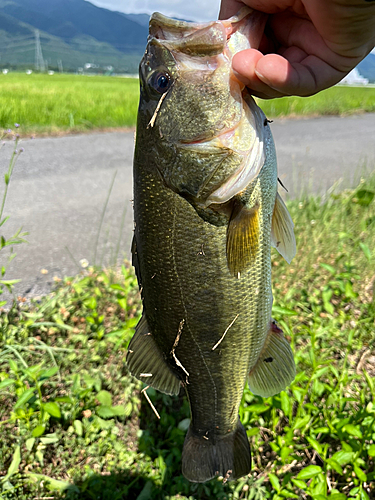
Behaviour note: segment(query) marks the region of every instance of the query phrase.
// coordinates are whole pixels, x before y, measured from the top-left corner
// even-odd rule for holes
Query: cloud
[[[208,21],[217,19],[220,5],[220,0],[135,0],[128,0],[125,2],[122,0],[90,0],[90,2],[100,7],[125,13],[146,13],[150,14],[156,11],[158,11],[168,16],[172,16],[195,21]]]

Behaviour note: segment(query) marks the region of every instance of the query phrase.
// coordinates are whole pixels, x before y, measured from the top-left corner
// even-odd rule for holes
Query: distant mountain
[[[93,63],[100,66],[114,66],[117,72],[125,71],[135,73],[147,42],[149,16],[147,14],[127,15],[97,7],[85,0],[0,0],[0,66],[31,66],[35,58],[35,29],[39,30],[43,56],[50,66],[56,67],[57,60],[61,60],[65,69],[76,69],[88,63]]]
[[[52,35],[60,37],[66,40],[82,35],[88,35],[100,41],[109,43],[119,50],[128,49],[142,49],[145,45],[148,32],[147,28],[119,13],[100,8],[84,0],[2,0],[3,6],[0,5],[1,11],[21,21]]]
[[[125,14],[98,7],[85,0],[0,0],[0,67],[33,68],[35,61],[35,49],[36,45],[35,30],[39,30],[43,56],[49,67],[55,69],[60,64],[66,70],[75,70],[91,63],[95,67],[106,68],[113,67],[115,72],[137,73],[140,60],[147,42],[149,14]],[[358,66],[359,73],[371,82],[375,82],[375,54],[369,54]]]
[[[142,26],[147,27],[147,31],[148,29],[150,15],[146,14],[121,14],[124,16],[130,20],[131,20],[141,25]]]
[[[361,61],[357,67],[361,75],[369,80],[370,83],[375,83],[375,54],[370,53],[363,61]]]

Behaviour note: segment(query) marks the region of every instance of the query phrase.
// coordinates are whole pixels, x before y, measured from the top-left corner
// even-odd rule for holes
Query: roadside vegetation
[[[88,268],[76,277],[65,278],[51,295],[29,305],[20,297],[9,310],[0,312],[0,499],[25,500],[41,498],[78,500],[219,499],[263,499],[370,500],[375,490],[375,255],[375,179],[369,179],[353,190],[290,201],[289,208],[295,223],[298,253],[289,267],[275,251],[273,257],[274,316],[290,341],[295,353],[297,376],[289,388],[274,397],[262,399],[245,388],[240,409],[240,416],[249,437],[253,459],[251,475],[227,484],[220,478],[201,485],[189,483],[181,474],[181,451],[190,416],[185,395],[171,398],[148,388],[147,393],[161,418],[157,418],[141,391],[143,386],[128,374],[125,362],[126,350],[141,312],[138,290],[131,267],[125,263],[120,270]]]
[[[135,127],[139,95],[139,84],[137,79],[103,76],[86,76],[63,74],[46,75],[42,74],[9,73],[0,75],[0,91],[2,98],[0,104],[0,128],[13,128],[14,123],[22,123],[22,135],[37,135],[85,132],[96,130]],[[357,88],[340,86],[329,89],[309,98],[288,97],[264,101],[259,99],[259,104],[269,118],[295,116],[343,115],[352,113],[375,112],[375,87]]]
[[[264,100],[258,99],[257,102],[268,117],[311,117],[329,115],[333,115],[342,116],[356,113],[371,112],[375,112],[375,87],[363,87],[335,86],[310,97],[298,97],[294,96],[277,99]]]

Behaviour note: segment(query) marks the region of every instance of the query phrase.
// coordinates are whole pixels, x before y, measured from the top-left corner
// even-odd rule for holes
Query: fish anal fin
[[[235,199],[232,213],[228,224],[227,231],[226,249],[228,269],[236,277],[251,266],[255,260],[259,245],[259,205],[257,202],[252,208],[247,208],[239,201]]]
[[[291,348],[288,342],[285,338],[281,329],[271,322],[269,331],[262,351],[256,364],[250,371],[248,378],[248,384],[251,391],[255,394],[264,397],[272,396],[282,391],[294,380],[296,372],[294,358]]]
[[[145,315],[143,314],[141,319],[136,328],[136,331],[129,345],[126,359],[129,371],[133,376],[157,390],[170,395],[178,395],[181,385],[179,379],[172,371],[167,364],[149,329]]]
[[[288,210],[279,193],[277,193],[273,215],[272,219],[271,238],[271,243],[289,264],[296,254],[296,244],[294,232],[294,225]]]
[[[250,448],[246,432],[240,421],[238,419],[236,429],[224,436],[209,436],[197,435],[191,425],[185,439],[182,456],[182,473],[190,482],[202,483],[218,476],[222,476],[228,480],[233,480],[248,474],[251,469],[251,455]]]

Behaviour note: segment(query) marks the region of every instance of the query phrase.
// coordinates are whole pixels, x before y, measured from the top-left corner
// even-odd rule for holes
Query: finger
[[[297,47],[306,53],[316,57],[331,66],[343,72],[350,71],[355,63],[353,59],[340,55],[329,48],[327,41],[319,33],[316,28],[310,20],[301,18],[289,12],[283,12],[273,16],[270,20],[270,27],[279,44],[284,47]]]
[[[283,57],[288,61],[291,63],[301,63],[308,55],[306,52],[301,49],[297,47],[293,46],[293,47],[284,48],[280,48],[278,52]]]
[[[280,55],[270,54],[259,59],[254,69],[254,73],[263,84],[285,95],[290,95],[307,96],[312,95],[339,82],[346,74],[346,72],[339,71],[317,57],[310,55],[299,61],[289,61]]]
[[[237,78],[250,88],[251,94],[265,99],[269,98],[280,97],[285,94],[275,89],[271,88],[268,84],[259,79],[255,71],[255,69],[263,57],[262,53],[254,49],[248,49],[238,53],[233,57],[232,64],[233,70]]]

